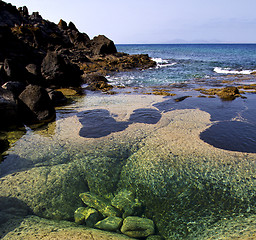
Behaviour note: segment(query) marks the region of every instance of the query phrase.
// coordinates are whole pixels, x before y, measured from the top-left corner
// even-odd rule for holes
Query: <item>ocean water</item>
[[[247,75],[256,70],[256,44],[172,44],[152,45],[148,44],[146,45],[117,45],[117,50],[120,52],[125,52],[131,54],[138,54],[142,53],[147,54],[157,62],[157,67],[142,71],[134,71],[130,72],[113,74],[108,76],[108,79],[114,84],[134,87],[135,86],[151,86],[168,85],[172,83],[189,82],[203,78],[210,79],[213,77],[220,77],[230,74],[238,74]]]

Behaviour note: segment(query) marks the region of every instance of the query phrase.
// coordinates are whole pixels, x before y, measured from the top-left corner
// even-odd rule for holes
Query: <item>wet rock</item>
[[[145,218],[135,217],[131,216],[124,219],[123,224],[121,230],[122,233],[130,237],[138,238],[147,237],[154,234],[155,230],[154,223],[152,220]]]
[[[86,205],[99,211],[104,217],[111,216],[116,216],[116,217],[120,216],[120,212],[117,209],[110,205],[110,202],[94,194],[88,192],[86,193],[82,193],[79,195],[82,200]]]
[[[237,97],[240,97],[241,96],[237,87],[226,87],[220,90],[220,91],[216,93],[221,99],[228,100],[233,100]]]
[[[104,76],[96,74],[92,74],[90,75],[86,75],[84,78],[84,82],[89,85],[88,86],[87,89],[89,89],[93,91],[101,90],[102,91],[107,91],[113,88],[114,87],[109,84],[108,85],[108,81]]]
[[[132,215],[135,216],[138,214],[139,215],[142,211],[142,207],[141,203],[139,203],[138,199],[135,199],[135,197],[133,193],[132,192],[125,189],[118,192],[118,193],[111,201],[111,205],[118,209],[123,213],[122,217],[125,218]]]
[[[52,120],[55,116],[55,110],[47,92],[45,89],[39,86],[35,85],[28,85],[24,91],[19,95],[19,99],[21,100],[22,104],[22,109],[23,115],[25,118],[24,120],[29,123],[33,123],[43,121],[47,121]]]
[[[181,96],[183,97],[179,97],[174,99],[176,103],[177,102],[180,102],[186,99],[187,98],[192,97],[190,96]]]
[[[233,100],[237,97],[242,97],[242,95],[240,93],[238,88],[236,87],[226,87],[222,88],[216,88],[206,89],[202,88],[200,89],[196,89],[200,91],[200,93],[207,95],[212,95],[210,96],[216,95],[222,99],[225,100]]]
[[[103,35],[99,35],[99,36],[93,38],[92,43],[92,45],[93,53],[97,55],[104,54],[112,54],[117,53],[117,51],[113,41],[109,39]]]
[[[110,216],[106,218],[101,221],[97,222],[95,225],[96,228],[108,231],[115,231],[119,230],[122,224],[123,219],[122,218]]]

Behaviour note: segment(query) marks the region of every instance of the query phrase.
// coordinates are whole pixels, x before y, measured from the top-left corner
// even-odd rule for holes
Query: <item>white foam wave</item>
[[[157,63],[157,64],[161,64],[168,63],[168,61],[161,58],[153,58],[151,59]]]
[[[213,71],[217,73],[224,74],[235,74],[248,75],[256,71],[256,70],[240,70],[242,71],[236,70],[232,70],[229,68],[225,68],[215,67]]]
[[[157,63],[156,68],[160,68],[173,66],[174,65],[178,63],[175,62],[171,63],[167,62],[169,61],[161,58],[153,58],[151,59]]]

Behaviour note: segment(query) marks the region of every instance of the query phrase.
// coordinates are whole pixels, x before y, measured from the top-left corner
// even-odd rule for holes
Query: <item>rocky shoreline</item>
[[[103,90],[107,91],[112,88],[103,76],[108,72],[123,71],[131,70],[137,68],[141,69],[155,66],[155,62],[150,59],[148,55],[130,55],[118,52],[113,41],[102,35],[97,36],[92,39],[85,33],[81,33],[71,21],[68,25],[64,20],[60,20],[58,24],[45,20],[37,11],[30,14],[26,6],[17,8],[0,0],[0,86],[0,113],[2,117],[0,121],[0,129],[6,129],[10,127],[46,121],[51,121],[55,116],[54,106],[65,103],[67,101],[64,95],[59,91],[55,91],[54,89],[66,87],[70,88],[78,88],[84,83],[88,84],[88,89],[95,90]]]

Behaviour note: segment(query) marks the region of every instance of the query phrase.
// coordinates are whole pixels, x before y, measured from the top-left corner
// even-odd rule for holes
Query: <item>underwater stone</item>
[[[75,222],[79,224],[85,223],[87,227],[94,227],[95,224],[103,218],[101,214],[96,210],[92,208],[86,207],[88,208],[83,207],[79,207],[75,212],[74,215]]]
[[[121,215],[119,211],[117,209],[110,205],[110,204],[107,200],[103,199],[96,195],[88,192],[86,193],[82,193],[79,195],[83,202],[90,207],[97,209],[104,217],[111,216],[115,216],[117,217]]]
[[[74,219],[76,223],[81,224],[84,222],[85,218],[84,211],[87,209],[83,207],[81,207],[77,209],[74,213]]]
[[[141,213],[141,211],[142,207],[140,202],[139,202],[137,198],[136,200],[134,195],[132,192],[125,189],[119,191],[117,195],[112,199],[111,204],[113,206],[123,212],[124,212],[122,216],[124,218],[128,217],[126,216],[137,215]]]
[[[86,210],[84,212],[85,219],[85,223],[87,227],[94,227],[95,224],[103,218],[101,214],[102,213],[100,213],[96,210],[92,208],[86,208]]]
[[[126,235],[130,237],[137,238],[147,237],[154,234],[155,230],[154,223],[152,220],[145,218],[143,218],[131,216],[124,219],[122,229],[121,227],[121,232]]]
[[[105,218],[104,220],[100,221],[94,225],[96,226],[95,227],[103,230],[110,231],[115,231],[119,230],[122,224],[123,219],[122,218],[110,216],[110,217]]]

